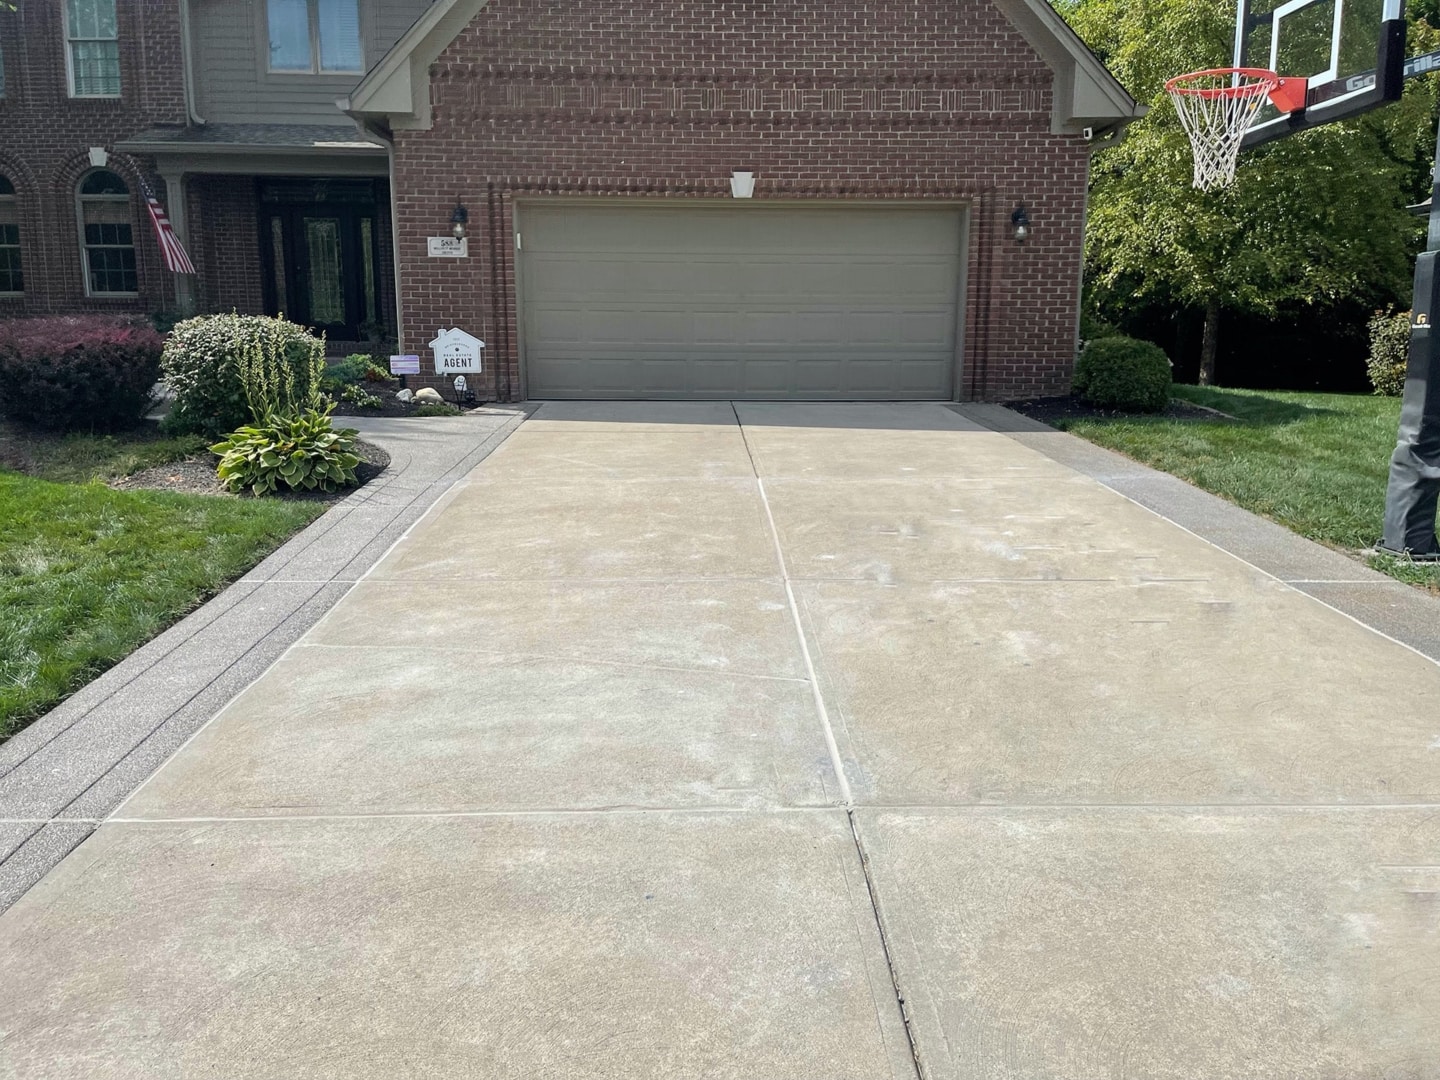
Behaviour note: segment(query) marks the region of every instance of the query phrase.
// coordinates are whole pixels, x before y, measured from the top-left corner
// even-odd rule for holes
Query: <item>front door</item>
[[[361,341],[379,332],[381,320],[377,290],[377,182],[363,179],[264,180],[260,182],[260,218],[267,312],[322,331],[332,340]]]

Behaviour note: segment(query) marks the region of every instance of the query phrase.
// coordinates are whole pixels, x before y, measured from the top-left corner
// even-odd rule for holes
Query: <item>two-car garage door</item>
[[[949,399],[954,394],[965,221],[962,208],[764,206],[756,204],[638,206],[627,202],[521,206],[520,300],[528,396],[538,398],[719,398],[843,400]]]

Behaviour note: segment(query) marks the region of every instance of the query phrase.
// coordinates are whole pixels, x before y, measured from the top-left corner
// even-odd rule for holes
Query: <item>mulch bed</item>
[[[424,403],[404,402],[397,400],[396,395],[401,388],[398,383],[392,384],[369,382],[363,382],[358,385],[364,390],[379,397],[382,403],[380,408],[365,409],[348,402],[337,402],[333,415],[337,417],[406,417],[415,415],[417,408]],[[478,401],[457,406],[465,413],[481,406]],[[446,396],[446,404],[456,404]]]
[[[217,457],[206,453],[168,464],[141,470],[128,476],[111,481],[109,486],[119,490],[160,490],[193,494],[231,496],[220,484],[216,472]],[[363,486],[381,474],[390,462],[390,455],[380,447],[358,439],[355,452],[362,460],[355,470],[359,486]],[[300,501],[330,503],[337,502],[356,489],[352,487],[331,493],[316,491],[283,491],[272,497]]]
[[[1161,413],[1138,413],[1110,408],[1103,408],[1084,402],[1075,396],[1039,398],[1005,402],[1006,407],[1037,421],[1049,424],[1059,421],[1083,419],[1121,419],[1154,418],[1177,420],[1235,420],[1227,414],[1177,399],[1171,399],[1169,406]]]

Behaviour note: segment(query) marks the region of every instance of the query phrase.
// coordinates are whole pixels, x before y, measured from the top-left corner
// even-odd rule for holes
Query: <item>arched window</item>
[[[16,294],[24,292],[21,259],[18,208],[14,187],[9,179],[0,174],[0,294]]]
[[[95,170],[85,176],[79,187],[79,209],[85,265],[87,294],[92,295],[134,295],[138,288],[129,191],[122,179],[111,171]]]

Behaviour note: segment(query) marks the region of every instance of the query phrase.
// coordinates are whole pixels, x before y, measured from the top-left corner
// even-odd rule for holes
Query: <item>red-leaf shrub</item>
[[[110,431],[138,425],[151,403],[151,391],[159,377],[163,338],[147,325],[111,316],[94,315],[0,320],[0,414],[52,430]]]

